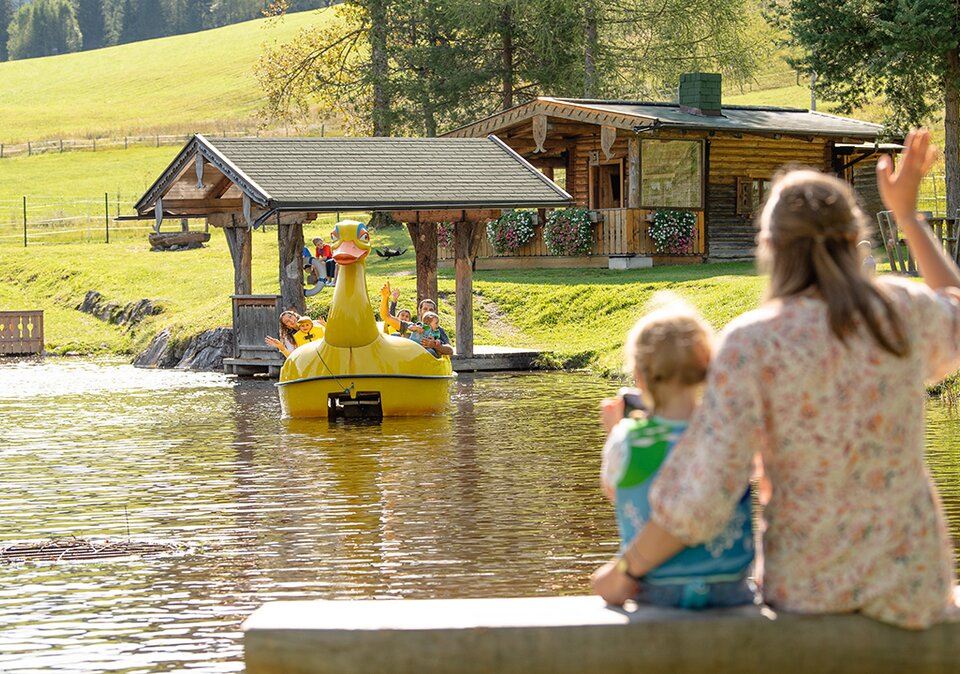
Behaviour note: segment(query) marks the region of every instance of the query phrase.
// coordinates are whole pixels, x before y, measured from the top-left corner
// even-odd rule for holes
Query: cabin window
[[[737,180],[737,214],[752,217],[759,211],[770,189],[771,183],[770,179],[760,178],[739,177]]]
[[[553,178],[554,183],[558,185],[562,189],[566,190],[567,173],[566,168],[555,168],[553,174]]]
[[[702,159],[702,144],[698,141],[668,140],[642,140],[641,145],[641,203],[644,208],[673,207],[702,209],[703,164]]]

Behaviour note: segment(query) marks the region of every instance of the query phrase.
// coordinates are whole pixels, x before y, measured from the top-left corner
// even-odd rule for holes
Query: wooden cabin
[[[804,109],[757,106],[724,106],[721,102],[721,76],[695,72],[681,77],[678,103],[567,99],[542,97],[478,121],[446,134],[453,137],[496,136],[571,194],[578,206],[596,211],[596,233],[590,256],[561,258],[548,254],[541,233],[513,255],[496,255],[485,239],[480,245],[477,268],[556,267],[636,267],[656,264],[750,258],[755,244],[754,218],[775,173],[784,165],[797,164],[836,174],[868,190],[863,195],[867,211],[881,210],[874,185],[876,159],[884,152],[896,152],[898,145],[879,145],[880,125]],[[679,256],[667,256],[658,251],[649,234],[649,224],[658,209],[687,210],[696,216],[696,234],[688,252]],[[441,260],[450,255],[441,249]]]

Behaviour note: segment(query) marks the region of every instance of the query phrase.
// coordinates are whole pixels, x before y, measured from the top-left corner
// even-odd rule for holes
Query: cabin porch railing
[[[44,347],[43,310],[22,310],[20,311],[0,311],[0,355],[25,355],[41,353]]]
[[[649,235],[650,222],[654,209],[619,208],[594,210],[598,217],[595,227],[594,243],[590,255],[599,256],[660,255]],[[543,236],[543,222],[535,226],[535,234],[533,240],[518,250],[502,257],[553,257],[546,248]],[[693,211],[697,217],[694,238],[689,249],[684,255],[695,256],[704,255],[704,218],[703,211]],[[478,258],[489,258],[497,256],[484,233],[478,249]],[[440,247],[438,256],[440,260],[454,259],[453,244],[448,247]]]

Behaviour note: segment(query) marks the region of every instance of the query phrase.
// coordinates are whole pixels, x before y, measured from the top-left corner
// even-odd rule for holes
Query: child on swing
[[[685,430],[698,405],[701,386],[705,380],[712,354],[712,330],[695,312],[678,299],[639,320],[628,335],[625,351],[627,368],[632,374],[650,409],[649,414],[635,413],[625,417],[622,405],[605,405],[602,418],[609,435],[603,451],[602,482],[605,494],[614,503],[622,549],[626,548],[650,516],[648,491],[662,463]],[[725,529],[714,539],[698,546],[688,548],[635,581],[637,585],[636,599],[642,603],[683,608],[705,608],[754,603],[754,589],[748,577],[754,556],[749,482],[741,486],[741,496]]]

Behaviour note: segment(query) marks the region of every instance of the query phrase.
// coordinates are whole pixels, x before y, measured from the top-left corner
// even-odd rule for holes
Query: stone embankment
[[[175,339],[168,329],[161,331],[151,342],[147,349],[135,357],[133,363],[136,367],[151,368],[172,368],[198,370],[223,370],[223,359],[233,357],[233,331],[229,328],[217,328],[186,339]],[[107,301],[98,291],[87,291],[85,298],[76,308],[106,322],[133,330],[146,318],[163,313],[163,306],[155,300],[143,299],[123,305]]]

